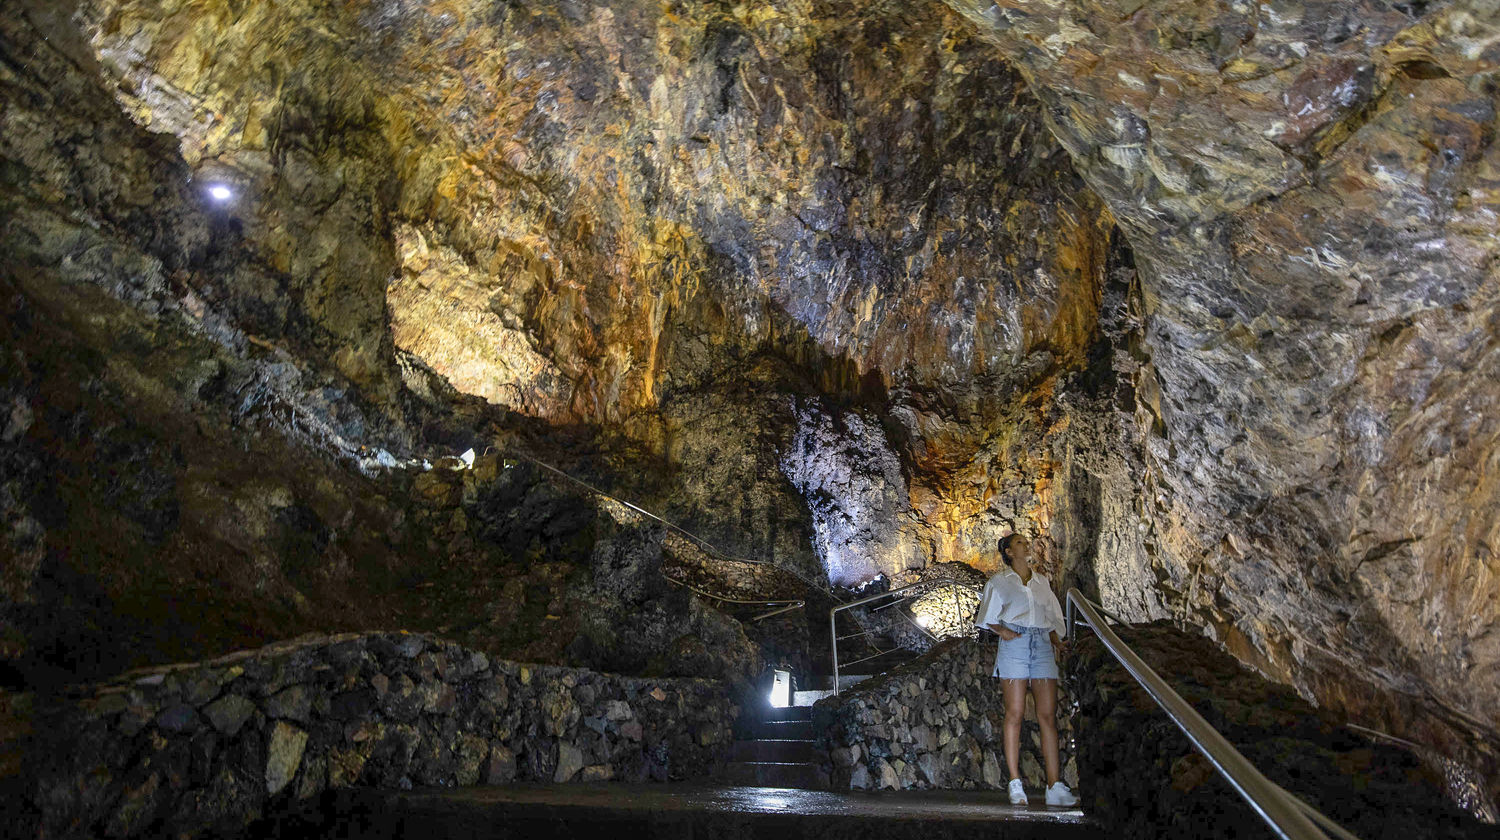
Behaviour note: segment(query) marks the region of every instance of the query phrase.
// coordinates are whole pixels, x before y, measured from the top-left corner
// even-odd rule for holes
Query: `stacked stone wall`
[[[954,639],[936,645],[930,652],[908,664],[819,702],[814,709],[814,723],[823,764],[835,789],[999,789],[1008,783],[1003,746],[1004,708],[1000,681],[992,677],[996,639],[987,635],[980,639]],[[1029,693],[1022,735],[1021,771],[1030,792],[1038,796],[1045,781],[1040,752],[1040,732]],[[1064,781],[1077,785],[1077,767],[1073,752],[1071,703],[1066,682],[1059,683],[1058,722]]]
[[[415,633],[377,633],[304,639],[201,663],[138,671],[59,699],[32,698],[32,734],[16,806],[36,821],[39,836],[188,836],[234,832],[256,819],[333,789],[357,786],[401,788],[537,781],[664,780],[710,774],[721,764],[737,709],[724,685],[706,680],[629,678],[564,667],[526,665],[489,659],[485,654]]]

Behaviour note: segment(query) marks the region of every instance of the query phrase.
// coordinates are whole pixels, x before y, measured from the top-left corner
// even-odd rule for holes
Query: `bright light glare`
[[[754,802],[761,807],[770,811],[785,811],[793,805],[792,798],[784,795],[766,794],[757,792],[752,794]]]
[[[778,708],[784,708],[790,705],[790,672],[781,670],[774,670],[774,682],[768,698],[771,706]]]
[[[919,625],[925,628],[930,626],[932,623],[932,616],[925,614],[917,616],[916,621]]]
[[[219,202],[225,202],[229,200],[233,197],[233,192],[228,186],[221,184],[213,184],[208,189],[208,193],[211,198]]]

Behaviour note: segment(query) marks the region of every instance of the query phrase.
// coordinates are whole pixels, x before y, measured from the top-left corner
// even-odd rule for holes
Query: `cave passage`
[[[0,797],[26,837],[398,835],[421,823],[529,836],[629,825],[654,833],[1240,836],[1260,823],[1086,630],[1058,647],[1057,778],[1049,778],[1050,690],[1006,701],[997,668],[1015,631],[1040,669],[1062,620],[1035,604],[1076,589],[1118,618],[1122,635],[1268,776],[1362,836],[1492,836],[1500,778],[1500,143],[1500,20],[1486,0],[1258,4],[1080,0],[761,3],[605,2],[15,0],[0,13]],[[1031,607],[982,630],[985,594],[1014,576]],[[1014,773],[1004,750],[1006,720],[1023,719]]]

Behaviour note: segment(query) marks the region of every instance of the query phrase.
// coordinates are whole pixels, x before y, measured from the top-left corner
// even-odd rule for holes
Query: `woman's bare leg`
[[[1004,728],[1004,744],[1005,756],[1010,779],[1020,778],[1019,767],[1020,742],[1027,684],[1026,679],[1004,679],[1003,686],[1005,711]]]
[[[1031,688],[1035,701],[1048,787],[1060,780],[1059,762],[1059,739],[1056,722],[1057,686],[1057,679],[1031,679]]]

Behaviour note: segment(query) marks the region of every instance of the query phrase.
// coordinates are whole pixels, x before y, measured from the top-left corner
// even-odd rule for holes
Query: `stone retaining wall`
[[[981,638],[945,640],[919,659],[820,702],[814,707],[814,726],[824,766],[835,789],[1002,788],[1008,783],[1003,750],[1004,709],[999,680],[991,678],[996,642],[993,635]],[[1022,738],[1021,772],[1034,799],[1039,797],[1045,781],[1040,758],[1040,735],[1029,694]],[[1065,681],[1059,685],[1058,721],[1064,781],[1076,786],[1077,772],[1072,743],[1071,705]]]
[[[404,788],[534,780],[553,782],[684,778],[708,774],[721,764],[737,709],[723,684],[702,680],[629,678],[570,668],[513,664],[422,635],[376,633],[303,639],[202,663],[134,672],[65,701],[37,701],[21,806],[38,822],[38,836],[132,836],[148,833],[181,836],[234,831],[260,816],[331,789],[361,785]]]

